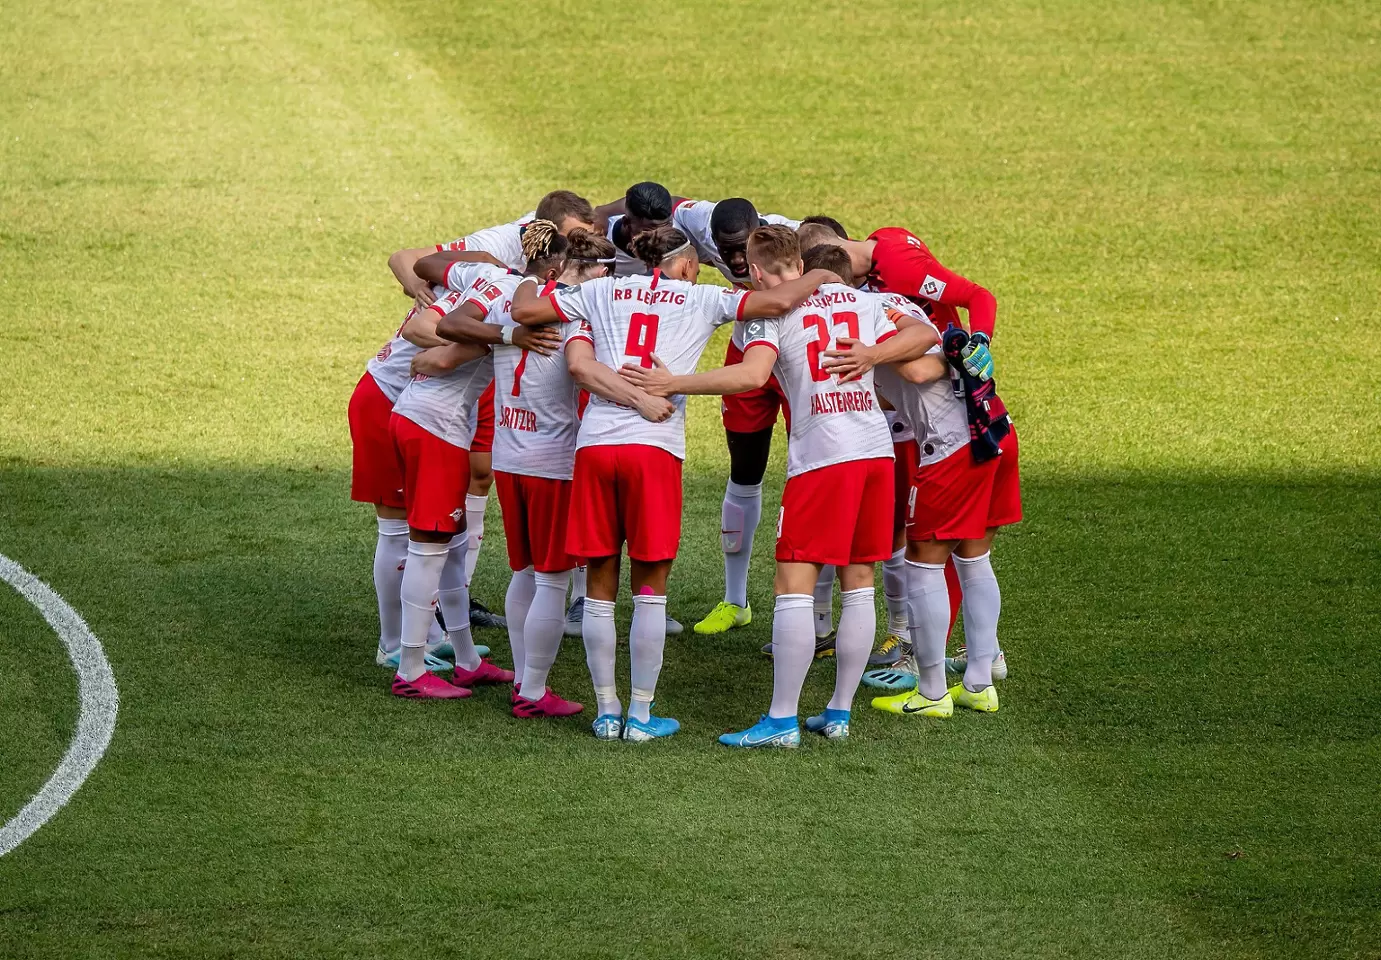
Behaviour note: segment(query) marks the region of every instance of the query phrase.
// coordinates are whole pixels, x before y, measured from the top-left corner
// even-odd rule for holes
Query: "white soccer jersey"
[[[493,345],[495,432],[492,452],[493,468],[508,473],[555,479],[571,479],[580,420],[578,413],[578,388],[569,375],[563,348],[548,356],[511,345]],[[504,327],[517,327],[511,316],[511,299],[522,278],[515,274],[477,282],[468,300],[485,312],[487,322]]]
[[[616,215],[609,218],[606,232],[606,236],[615,247],[615,265],[614,272],[615,276],[649,275],[650,271],[644,262],[621,249],[614,240],[615,225],[623,219],[623,215]]]
[[[475,410],[478,399],[493,377],[493,360],[489,353],[461,365],[451,372],[441,376],[417,376],[410,381],[395,402],[394,411],[436,436],[456,446],[469,449],[475,433]],[[443,316],[464,301],[464,295],[450,290],[429,309],[439,308]]]
[[[502,277],[509,274],[509,270],[491,264],[457,261],[448,266],[445,277],[446,288],[467,295],[475,283],[481,279]]]
[[[858,380],[842,384],[820,365],[839,337],[851,337],[871,346],[897,333],[880,298],[841,284],[825,284],[797,309],[778,319],[745,322],[745,345],[766,344],[778,352],[774,371],[787,397],[791,412],[787,477],[848,461],[893,457],[892,440],[886,419],[876,399],[871,371]]]
[[[878,387],[914,431],[919,450],[918,464],[922,466],[942,460],[969,443],[970,439],[966,408],[961,392],[957,393],[958,374],[951,371],[950,376],[928,384],[913,384],[903,379],[891,365],[883,364],[875,368]],[[926,355],[942,356],[942,348],[937,344]]]
[[[512,222],[482,229],[460,238],[436,246],[437,251],[475,251],[489,253],[513,269],[522,270],[527,262],[522,250],[522,228],[537,216],[534,210]]]
[[[367,364],[367,370],[390,401],[395,404],[411,378],[411,361],[421,348],[402,338],[402,330],[418,311],[415,303],[405,317],[397,332]],[[433,285],[432,292],[435,299],[440,300],[447,296],[446,288]],[[442,315],[449,309],[444,307],[436,311]]]
[[[684,200],[673,209],[673,225],[687,236],[695,247],[700,261],[717,269],[732,283],[742,282],[733,275],[721,258],[710,229],[711,217],[717,202],[707,201]],[[794,230],[800,226],[800,222],[775,214],[760,214],[760,219],[768,225],[785,225]]]
[[[551,300],[565,321],[575,322],[567,340],[583,339],[593,344],[597,360],[614,370],[629,362],[651,367],[654,352],[675,375],[692,374],[709,339],[720,325],[738,318],[749,292],[672,280],[655,273],[649,277],[600,278],[554,292]],[[577,446],[641,444],[659,447],[684,460],[685,454],[685,396],[670,397],[676,412],[663,423],[648,422],[634,410],[592,395],[579,429]]]

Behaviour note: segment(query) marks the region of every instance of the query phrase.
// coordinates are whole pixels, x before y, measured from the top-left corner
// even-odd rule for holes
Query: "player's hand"
[[[538,327],[520,326],[515,329],[513,336],[513,344],[523,349],[538,353],[542,355],[550,355],[560,348],[562,341],[561,335],[554,325],[547,325]]]
[[[655,423],[663,422],[673,415],[676,408],[670,401],[663,397],[655,397],[644,393],[643,397],[635,406],[641,416],[645,419]]]
[[[991,379],[994,373],[994,362],[989,347],[989,338],[981,332],[972,334],[966,347],[961,351],[960,356],[966,372],[980,381],[985,382]]]
[[[619,372],[626,380],[653,397],[663,398],[672,394],[671,385],[672,375],[670,370],[654,353],[651,357],[654,367],[646,368],[637,364],[625,364]]]
[[[455,364],[450,361],[450,352],[446,346],[438,346],[419,351],[412,359],[410,370],[413,376],[436,376],[448,373],[454,369]]]
[[[825,351],[821,367],[828,372],[836,376],[838,383],[844,383],[859,379],[875,367],[875,361],[870,347],[855,339],[846,337],[837,339],[835,349]]]
[[[418,309],[425,309],[435,302],[435,298],[433,294],[431,285],[424,280],[414,275],[402,285],[405,293],[413,298]]]

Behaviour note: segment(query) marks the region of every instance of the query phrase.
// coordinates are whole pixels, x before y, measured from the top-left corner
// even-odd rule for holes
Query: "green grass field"
[[[958,3],[445,4],[434,0],[191,3],[78,0],[68,5],[11,4],[0,31],[0,549],[63,593],[104,641],[123,699],[111,750],[69,807],[0,863],[0,957],[355,957],[1130,958],[1381,957],[1381,453],[1381,97],[1381,9],[1368,2]],[[347,499],[346,401],[362,367],[406,310],[384,264],[388,253],[512,218],[556,186],[605,202],[646,177],[691,196],[749,195],[766,211],[836,214],[855,233],[893,222],[913,227],[944,261],[997,293],[999,383],[1022,428],[1026,521],[998,542],[1010,677],[999,715],[914,724],[859,708],[852,741],[772,755],[732,756],[713,737],[760,711],[767,695],[772,523],[758,531],[753,627],[717,640],[672,640],[658,701],[685,725],[674,741],[633,750],[593,742],[583,722],[518,725],[497,690],[456,705],[394,701],[374,664],[371,512]],[[0,823],[12,816],[53,771],[76,722],[76,685],[57,638],[18,595],[0,586]],[[713,400],[692,409],[684,551],[671,580],[671,611],[689,624],[721,590],[716,524],[727,461]],[[496,507],[475,593],[497,607],[506,581]],[[568,642],[554,676],[561,690],[589,690],[581,649]],[[803,706],[825,701],[830,667],[814,673]],[[782,437],[766,495],[769,515],[781,487]]]

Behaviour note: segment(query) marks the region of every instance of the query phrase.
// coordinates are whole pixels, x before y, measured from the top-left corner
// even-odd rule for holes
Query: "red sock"
[[[962,589],[953,558],[947,560],[945,567],[945,578],[949,600],[950,614],[947,641],[953,634],[954,626],[961,608],[962,596]]]

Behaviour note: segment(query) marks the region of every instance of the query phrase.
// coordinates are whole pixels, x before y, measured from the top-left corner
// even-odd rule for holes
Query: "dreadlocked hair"
[[[522,251],[528,263],[528,273],[533,274],[543,272],[541,268],[559,264],[565,259],[568,249],[568,243],[565,237],[561,236],[555,223],[542,219],[536,219],[525,225],[522,235]]]
[[[667,223],[635,236],[629,242],[629,251],[650,268],[657,268],[662,264],[667,255],[689,244],[687,236],[678,229]]]

